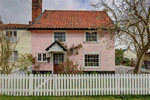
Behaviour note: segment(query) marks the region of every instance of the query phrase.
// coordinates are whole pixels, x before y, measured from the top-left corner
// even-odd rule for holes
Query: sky
[[[2,18],[2,20],[5,24],[10,23],[15,23],[28,24],[29,21],[31,21],[31,1],[33,0],[0,0],[0,15]],[[89,4],[91,3],[89,2],[96,2],[100,0],[43,0],[43,12],[45,9],[50,10],[97,10]]]
[[[31,5],[32,0],[0,0],[0,15],[1,19],[5,24],[12,23],[24,24],[28,24],[32,17],[31,14],[32,16],[31,9],[32,9]],[[89,4],[92,2],[97,2],[100,0],[43,0],[43,6],[42,8],[44,12],[45,9],[50,10],[103,10],[103,8],[96,9]],[[115,47],[118,48],[127,48],[124,46],[118,46],[120,47]]]

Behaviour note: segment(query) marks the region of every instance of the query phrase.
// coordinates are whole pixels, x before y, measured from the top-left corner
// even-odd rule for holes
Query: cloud
[[[5,23],[15,23],[28,24],[29,21],[31,21],[32,14],[31,1],[33,0],[0,0],[0,16],[2,16],[2,21]],[[43,0],[43,12],[45,9],[50,10],[95,10],[89,3],[89,2],[94,1],[99,1],[97,0],[82,0],[84,1],[80,0]]]
[[[13,23],[23,23],[27,24],[30,19],[31,21],[31,2],[27,1],[29,2],[23,2],[19,0],[0,0],[0,16],[2,16],[2,19],[4,23],[10,23],[8,22]]]
[[[82,6],[81,5],[82,2],[81,2],[77,0],[44,0],[43,9],[52,10],[50,9],[55,10],[80,10],[80,9],[84,10],[82,9],[86,10],[87,10],[87,9],[86,5]]]

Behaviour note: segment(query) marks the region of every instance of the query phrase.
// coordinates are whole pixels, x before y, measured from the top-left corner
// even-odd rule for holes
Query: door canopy
[[[65,48],[56,40],[57,41],[53,42],[50,46],[45,49],[46,51],[51,52],[62,52],[67,51],[66,48]]]

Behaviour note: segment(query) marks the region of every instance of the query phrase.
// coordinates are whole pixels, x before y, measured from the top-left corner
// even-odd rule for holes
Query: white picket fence
[[[31,95],[38,96],[66,96],[85,95],[117,95],[122,94],[127,95],[125,94],[135,95],[139,94],[140,95],[145,95],[150,94],[150,74],[137,74],[139,75],[131,74],[117,74],[113,75],[109,74],[87,75],[89,74],[82,75],[84,74],[78,75],[56,75],[58,74],[50,75],[33,75],[31,74],[30,76],[22,74],[23,75],[19,74],[3,75],[4,74],[0,75],[0,94],[4,95],[21,96],[27,96]]]

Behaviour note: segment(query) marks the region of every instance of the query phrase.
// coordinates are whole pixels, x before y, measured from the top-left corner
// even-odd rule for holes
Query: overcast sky
[[[8,23],[15,23],[28,24],[28,23],[31,19],[31,1],[33,0],[0,0],[0,16],[2,17],[2,21],[7,24]],[[43,12],[45,9],[50,10],[97,10],[92,7],[91,8],[90,2],[94,1],[95,2],[100,0],[43,0]]]
[[[0,0],[0,16],[2,17],[2,21],[6,24],[11,23],[28,24],[29,21],[31,21],[31,8],[32,10],[31,4],[32,0]],[[98,10],[96,9],[90,5],[90,2],[97,2],[100,0],[43,0],[43,12],[46,8],[48,10]],[[125,48],[127,47],[121,46],[118,47],[121,48]],[[101,7],[99,10],[103,10]]]

